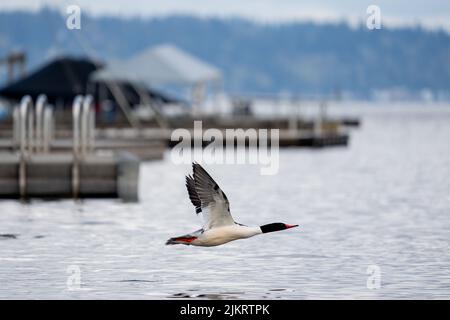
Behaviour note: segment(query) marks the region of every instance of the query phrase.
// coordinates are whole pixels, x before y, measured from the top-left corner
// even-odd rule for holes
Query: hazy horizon
[[[382,24],[387,27],[421,27],[434,30],[443,29],[450,33],[450,3],[443,3],[437,0],[429,1],[425,4],[419,1],[411,1],[399,0],[394,3],[384,0],[378,2],[351,0],[336,2],[328,0],[317,3],[313,1],[301,1],[285,0],[279,1],[271,0],[247,1],[243,2],[235,0],[220,0],[212,2],[204,0],[172,0],[161,2],[152,0],[148,1],[139,0],[135,1],[133,6],[124,6],[124,1],[116,0],[105,2],[92,2],[84,0],[70,1],[39,0],[41,1],[19,0],[13,3],[0,1],[0,11],[37,11],[45,7],[49,7],[64,12],[66,7],[73,4],[79,5],[84,12],[94,16],[108,16],[130,18],[136,17],[143,18],[165,17],[175,15],[184,15],[209,18],[241,18],[255,22],[272,23],[310,22],[323,23],[340,23],[344,22],[350,25],[355,25],[365,22],[367,15],[366,10],[369,5],[375,4],[379,6],[381,10]]]

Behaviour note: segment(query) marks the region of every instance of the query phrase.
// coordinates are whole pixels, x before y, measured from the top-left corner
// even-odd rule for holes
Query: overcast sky
[[[442,27],[450,31],[450,0],[381,0],[377,1],[357,0],[322,0],[318,1],[288,0],[131,0],[113,0],[103,1],[81,0],[0,0],[0,10],[26,9],[31,10],[37,10],[45,5],[54,6],[65,12],[65,7],[71,4],[78,4],[86,12],[97,15],[134,16],[157,16],[175,14],[192,14],[202,16],[217,16],[224,17],[237,16],[265,22],[279,22],[297,20],[310,20],[323,22],[330,21],[346,20],[352,23],[365,20],[367,7],[372,4],[378,5],[381,9],[382,21],[384,25],[415,25],[419,23],[425,27],[434,28]]]

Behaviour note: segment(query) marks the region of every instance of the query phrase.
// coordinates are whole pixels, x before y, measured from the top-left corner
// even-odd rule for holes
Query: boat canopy
[[[170,85],[193,85],[220,81],[222,76],[220,70],[213,66],[172,45],[165,44],[147,49],[128,60],[112,62],[106,67],[91,74],[91,81],[125,81],[145,83],[149,86]]]

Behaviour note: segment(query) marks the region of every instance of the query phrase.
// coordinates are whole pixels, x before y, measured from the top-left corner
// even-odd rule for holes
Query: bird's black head
[[[271,232],[285,230],[291,228],[299,226],[297,225],[291,225],[283,223],[270,223],[272,224],[268,224],[260,226],[262,233],[266,233]]]

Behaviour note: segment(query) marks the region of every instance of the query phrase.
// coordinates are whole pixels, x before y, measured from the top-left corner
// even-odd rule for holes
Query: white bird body
[[[215,246],[219,245],[235,240],[248,238],[262,233],[260,227],[250,227],[237,224],[233,225],[229,225],[210,229],[203,232],[194,240],[189,244],[199,246]]]
[[[207,247],[220,245],[235,240],[248,238],[260,234],[292,228],[298,226],[281,223],[273,223],[261,226],[252,227],[237,223],[233,219],[230,212],[229,202],[225,194],[218,185],[199,164],[193,163],[194,177],[186,176],[186,184],[190,199],[196,210],[197,214],[201,213],[203,220],[203,227],[195,232],[181,236],[168,239],[167,244],[181,244]]]

